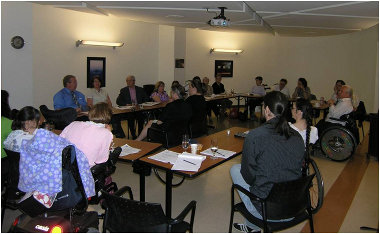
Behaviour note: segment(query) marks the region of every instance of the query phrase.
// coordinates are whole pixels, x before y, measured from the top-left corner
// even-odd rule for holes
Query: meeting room
[[[2,113],[1,126],[2,158],[1,162],[2,232],[186,232],[209,233],[246,232],[379,232],[379,138],[379,1],[137,1],[39,1],[1,1],[1,71]]]

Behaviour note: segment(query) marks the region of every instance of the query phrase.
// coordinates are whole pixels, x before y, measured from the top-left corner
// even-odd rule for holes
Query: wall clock
[[[14,36],[11,40],[11,46],[16,49],[20,49],[24,46],[25,42],[23,38],[20,36]]]

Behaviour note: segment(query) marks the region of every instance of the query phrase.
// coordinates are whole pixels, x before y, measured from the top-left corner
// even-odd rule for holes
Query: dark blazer
[[[130,96],[129,87],[125,87],[120,90],[120,93],[116,100],[117,105],[122,106],[124,106],[128,104],[132,104],[131,98]],[[149,98],[146,94],[144,89],[140,87],[136,86],[135,85],[136,93],[136,97],[138,104],[140,104],[149,100]]]
[[[163,123],[163,127],[168,127],[171,123],[176,122],[180,122],[187,123],[190,119],[192,115],[191,105],[187,104],[183,99],[179,99],[174,101],[167,104],[160,115],[158,119],[162,121]]]
[[[216,94],[224,93],[225,92],[224,85],[221,83],[218,85],[215,81],[212,86],[213,90],[213,93]]]

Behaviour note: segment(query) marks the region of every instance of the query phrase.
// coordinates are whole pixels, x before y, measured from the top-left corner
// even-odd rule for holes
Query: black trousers
[[[132,113],[128,113],[113,115],[111,121],[112,126],[113,130],[112,131],[114,135],[118,138],[125,138],[125,134],[121,126],[121,121],[123,120],[127,120],[128,122],[128,126],[131,132],[132,138],[136,138],[136,130],[135,123],[137,120],[138,126],[138,134],[140,134],[143,128],[145,118],[142,112],[134,112]]]

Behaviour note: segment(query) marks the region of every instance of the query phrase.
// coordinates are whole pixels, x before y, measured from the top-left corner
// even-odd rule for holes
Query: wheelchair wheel
[[[357,144],[354,135],[347,129],[341,126],[332,126],[334,127],[327,128],[321,135],[320,143],[321,149],[324,155],[330,159],[334,161],[344,161],[351,157],[355,151]]]
[[[309,159],[307,171],[307,175],[314,174],[315,172],[315,175],[312,181],[312,184],[309,190],[310,194],[311,206],[311,210],[313,214],[314,214],[319,211],[319,210],[322,206],[324,198],[324,184],[323,179],[317,166],[317,165],[313,159]]]

